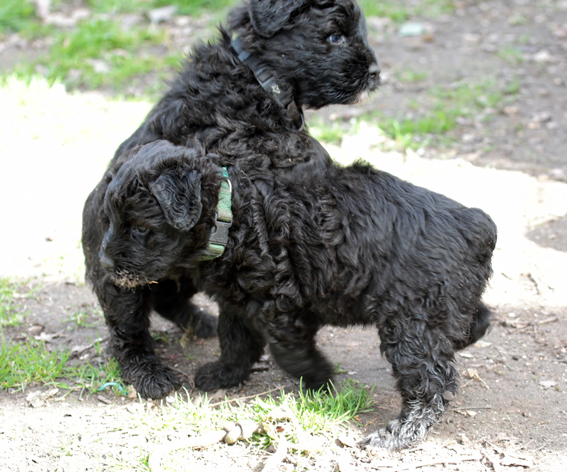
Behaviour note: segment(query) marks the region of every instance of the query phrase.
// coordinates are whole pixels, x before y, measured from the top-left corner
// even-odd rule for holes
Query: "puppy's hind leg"
[[[207,338],[214,337],[217,331],[218,319],[193,303],[191,299],[197,292],[192,283],[189,279],[185,278],[178,283],[172,280],[160,281],[157,286],[151,285],[150,287],[154,309],[163,317],[173,322],[186,331],[192,331],[198,338]]]
[[[415,445],[425,438],[431,429],[440,419],[446,407],[448,397],[455,393],[457,389],[456,377],[457,373],[452,363],[454,357],[452,343],[439,328],[430,327],[423,321],[408,317],[403,319],[393,319],[380,329],[381,351],[392,365],[394,375],[397,380],[397,388],[403,399],[402,410],[398,418],[392,421],[384,428],[368,436],[363,443],[376,447],[381,447],[393,450],[406,448]]]
[[[297,378],[302,378],[302,385],[311,390],[316,390],[327,387],[333,373],[333,367],[316,346],[314,337],[319,327],[315,321],[315,315],[308,313],[296,316],[290,313],[276,315],[273,322],[269,323],[265,330],[271,353],[280,368]]]
[[[110,331],[110,344],[113,354],[119,365],[124,381],[132,384],[138,393],[144,398],[151,398],[156,399],[164,397],[181,386],[180,381],[171,369],[163,364],[154,352],[152,339],[149,332],[149,318],[150,306],[146,288],[124,289],[117,287],[110,283],[105,283],[101,290],[97,290],[97,294],[104,312],[106,321]]]
[[[206,364],[199,368],[194,381],[197,388],[206,391],[210,391],[237,386],[249,376],[253,364],[259,360],[264,350],[265,342],[261,336],[238,308],[227,304],[221,304],[219,317],[218,334],[221,353],[219,361]]]

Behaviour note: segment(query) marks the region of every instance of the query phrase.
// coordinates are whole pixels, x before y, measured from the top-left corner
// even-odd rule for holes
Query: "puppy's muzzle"
[[[375,62],[370,65],[369,70],[370,82],[374,88],[375,87],[378,86],[380,82],[380,76],[381,70],[380,66],[378,62]]]

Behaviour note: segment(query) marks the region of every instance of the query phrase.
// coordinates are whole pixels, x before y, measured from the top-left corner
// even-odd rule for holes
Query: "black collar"
[[[240,38],[231,39],[231,45],[241,62],[245,64],[251,69],[260,85],[265,89],[280,106],[286,110],[294,125],[295,129],[299,131],[303,129],[304,125],[304,118],[302,109],[296,105],[291,91],[288,87],[284,87],[282,83],[278,83],[272,73],[264,63],[256,56],[248,52],[243,50]]]

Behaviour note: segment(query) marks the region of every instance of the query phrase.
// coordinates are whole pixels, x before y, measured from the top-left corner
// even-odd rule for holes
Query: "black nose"
[[[374,81],[378,80],[381,70],[379,64],[376,62],[375,62],[371,64],[369,68],[369,73],[371,77],[372,80]]]
[[[111,271],[114,270],[115,266],[114,262],[103,250],[99,255],[101,264],[104,268]]]

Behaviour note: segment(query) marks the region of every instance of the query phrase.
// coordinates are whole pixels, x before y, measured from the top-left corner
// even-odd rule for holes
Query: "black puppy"
[[[243,162],[254,172],[262,173],[267,169],[282,169],[318,158],[324,152],[303,126],[302,107],[316,108],[331,104],[355,103],[378,86],[379,70],[374,53],[367,44],[365,20],[354,0],[252,0],[231,12],[228,29],[220,29],[220,39],[214,43],[197,45],[169,90],[135,133],[119,147],[104,177],[88,198],[83,213],[83,246],[86,258],[86,274],[102,306],[111,336],[111,347],[120,366],[124,380],[132,384],[143,397],[161,398],[180,386],[178,377],[155,356],[149,331],[150,309],[203,337],[214,335],[217,319],[197,309],[190,299],[197,292],[190,277],[162,278],[150,286],[144,279],[122,277],[117,285],[103,269],[113,270],[113,262],[100,251],[111,220],[102,208],[106,190],[120,166],[130,158],[130,151],[137,146],[161,139],[181,146],[196,138],[210,150],[223,155],[226,162]],[[128,232],[139,242],[146,242],[146,229],[133,222]]]
[[[366,438],[371,445],[398,448],[410,446],[425,437],[431,426],[438,421],[457,386],[454,352],[481,338],[489,324],[489,312],[480,300],[491,273],[491,257],[496,243],[496,228],[489,216],[479,209],[469,209],[446,197],[418,187],[362,163],[343,168],[332,163],[322,151],[321,157],[287,170],[258,172],[237,164],[223,171],[224,158],[206,153],[196,142],[192,147],[179,147],[162,140],[136,149],[114,177],[107,190],[104,208],[110,219],[101,256],[108,261],[114,284],[131,286],[135,280],[145,288],[148,281],[175,280],[190,277],[196,287],[217,299],[220,309],[218,333],[221,350],[220,360],[200,367],[194,384],[205,391],[235,386],[248,377],[251,367],[260,357],[266,343],[280,368],[302,379],[307,387],[317,389],[329,382],[334,368],[315,347],[314,336],[321,325],[375,325],[379,330],[382,352],[391,364],[403,402],[402,413],[383,430]],[[208,249],[218,230],[217,215],[230,187],[233,219],[223,253],[211,260]]]

